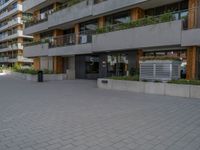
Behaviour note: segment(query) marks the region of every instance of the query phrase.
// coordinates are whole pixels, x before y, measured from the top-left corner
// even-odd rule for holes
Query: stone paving
[[[97,89],[95,81],[86,81],[82,80],[39,83],[19,80],[4,76],[0,76],[0,150],[200,150],[200,100],[194,99],[189,99],[173,97],[168,97],[153,95],[146,95],[135,93]]]

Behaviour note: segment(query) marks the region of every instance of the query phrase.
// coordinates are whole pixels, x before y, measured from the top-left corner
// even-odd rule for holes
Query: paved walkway
[[[86,81],[80,80],[74,81],[48,82],[41,84],[35,82],[31,82],[13,79],[8,77],[0,76],[0,150],[91,150],[200,150],[200,100],[171,97],[167,97],[152,95],[146,95],[134,93],[97,89],[94,81]]]

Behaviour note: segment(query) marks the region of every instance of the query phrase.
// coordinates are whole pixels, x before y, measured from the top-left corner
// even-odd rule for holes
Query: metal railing
[[[49,48],[61,47],[74,45],[83,44],[92,43],[92,34],[67,34],[67,35],[56,37],[55,37],[51,39],[50,38],[49,44]]]

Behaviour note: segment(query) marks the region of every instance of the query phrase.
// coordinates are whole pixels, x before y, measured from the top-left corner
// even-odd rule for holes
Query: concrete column
[[[189,81],[190,80],[196,79],[197,75],[197,47],[191,47],[187,49],[187,68],[186,77]]]

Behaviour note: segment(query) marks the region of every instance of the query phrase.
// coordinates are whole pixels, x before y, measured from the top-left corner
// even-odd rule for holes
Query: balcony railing
[[[55,9],[54,9],[53,13],[59,11],[68,7],[70,7],[74,5],[83,1],[86,1],[84,0],[70,0],[66,2],[61,5]]]
[[[40,19],[34,19],[30,21],[25,23],[25,28],[27,28],[41,23],[48,21],[48,15],[47,17]]]
[[[121,30],[123,30],[133,28],[145,26],[150,25],[162,23],[169,22],[177,20],[183,20],[183,28],[186,29],[188,28],[188,15],[182,16],[182,18],[180,14],[183,12],[187,13],[189,11],[187,10],[182,10],[184,11],[172,12],[164,13],[164,14],[157,16],[147,16],[143,18],[139,19],[135,21],[131,21],[127,23],[124,23],[112,25],[108,25],[104,27],[100,28],[98,28],[96,33],[98,34],[110,32]]]
[[[42,44],[48,43],[49,47],[50,48],[63,47],[67,46],[83,44],[92,43],[92,34],[67,34],[67,35],[56,37],[52,37],[40,40],[41,41],[37,41],[26,43],[24,45],[25,47],[37,45]]]

